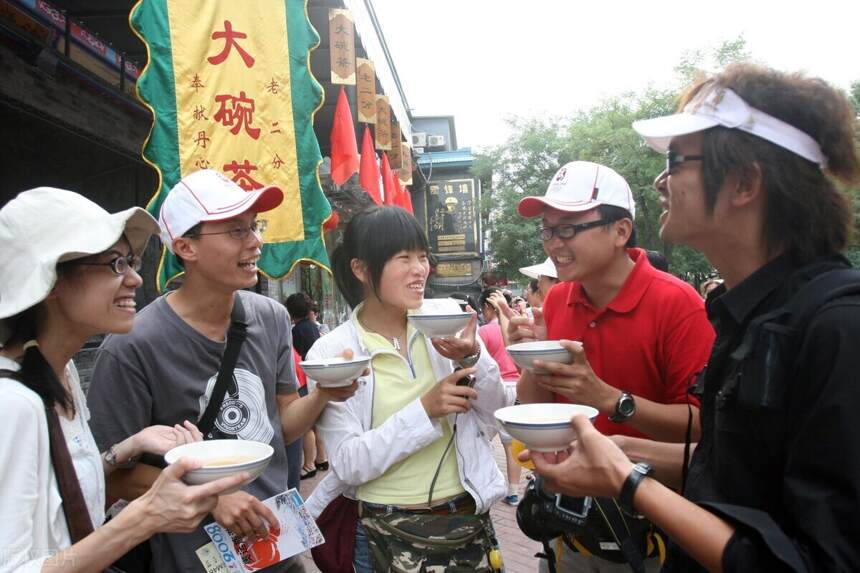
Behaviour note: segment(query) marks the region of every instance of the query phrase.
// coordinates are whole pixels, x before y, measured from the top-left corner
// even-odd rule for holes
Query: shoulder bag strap
[[[243,343],[247,335],[247,326],[244,308],[238,292],[234,296],[234,303],[231,315],[231,324],[228,330],[225,350],[223,354],[214,389],[206,409],[197,426],[206,439],[211,439],[215,420],[220,409],[230,381]]]
[[[67,523],[72,544],[76,543],[94,531],[89,512],[84,500],[79,481],[72,461],[67,446],[57,413],[53,407],[47,406],[45,408],[49,433],[50,453],[53,468],[56,476],[61,497],[63,501],[62,507]],[[20,373],[8,370],[0,370],[0,375],[17,380],[23,384]]]

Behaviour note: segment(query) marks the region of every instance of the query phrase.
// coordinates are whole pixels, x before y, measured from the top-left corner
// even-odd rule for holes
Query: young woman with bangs
[[[423,230],[415,218],[399,207],[374,207],[355,216],[347,226],[342,244],[335,249],[332,259],[336,285],[353,309],[350,319],[314,344],[307,359],[333,357],[348,351],[371,357],[370,369],[355,395],[344,403],[330,404],[317,424],[328,447],[331,470],[307,503],[316,514],[340,493],[360,502],[353,563],[357,571],[414,570],[455,565],[476,571],[491,571],[498,555],[489,512],[491,505],[506,494],[505,481],[496,465],[481,425],[494,424],[493,411],[507,405],[498,367],[476,336],[476,315],[456,338],[428,339],[415,329],[406,318],[411,313],[459,313],[456,301],[423,299],[430,268],[428,243]],[[430,535],[460,540],[437,547],[425,542]],[[471,386],[456,383],[470,375],[474,377]]]

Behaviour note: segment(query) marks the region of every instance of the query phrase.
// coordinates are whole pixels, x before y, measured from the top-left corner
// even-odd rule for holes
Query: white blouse
[[[51,462],[47,420],[41,398],[16,380],[0,377],[0,573],[40,571],[46,558],[71,545],[68,529],[62,507],[62,501]],[[93,525],[98,528],[104,520],[105,482],[101,457],[87,422],[90,418],[75,366],[70,361],[65,370],[71,386],[76,415],[73,420],[59,417],[68,448]],[[0,369],[19,370],[20,364],[0,356]]]

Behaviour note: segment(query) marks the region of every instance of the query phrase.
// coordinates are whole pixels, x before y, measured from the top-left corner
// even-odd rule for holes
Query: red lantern
[[[336,229],[340,221],[337,212],[333,210],[330,217],[323,225],[323,229],[327,232]]]

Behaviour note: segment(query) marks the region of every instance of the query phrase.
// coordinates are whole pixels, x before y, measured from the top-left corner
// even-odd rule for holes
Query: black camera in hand
[[[564,533],[576,533],[586,524],[593,501],[591,497],[571,497],[546,491],[543,486],[543,479],[539,476],[530,478],[522,499],[517,507],[516,514],[518,526],[525,535],[536,541],[548,541],[557,537]]]

